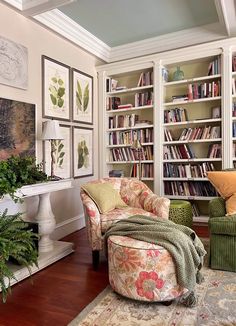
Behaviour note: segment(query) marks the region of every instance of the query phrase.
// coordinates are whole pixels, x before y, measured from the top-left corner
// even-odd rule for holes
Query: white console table
[[[35,196],[39,196],[39,205],[38,212],[35,219],[39,226],[39,234],[40,238],[39,243],[39,248],[38,267],[35,266],[31,267],[31,273],[33,274],[53,263],[69,254],[73,252],[73,243],[60,241],[54,241],[50,239],[50,234],[54,231],[56,223],[51,207],[50,198],[50,193],[58,191],[68,189],[73,187],[72,179],[64,179],[57,181],[53,181],[37,184],[22,187],[17,191],[17,195],[23,198]],[[12,271],[13,271],[16,278],[11,280],[11,285],[12,285],[28,277],[29,273],[27,268],[22,268],[22,266],[11,264]]]

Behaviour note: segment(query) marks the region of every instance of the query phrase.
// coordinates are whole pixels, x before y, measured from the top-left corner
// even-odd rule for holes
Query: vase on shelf
[[[180,66],[177,66],[177,68],[173,75],[173,81],[177,81],[185,79],[184,78],[184,73],[181,69],[180,71]]]

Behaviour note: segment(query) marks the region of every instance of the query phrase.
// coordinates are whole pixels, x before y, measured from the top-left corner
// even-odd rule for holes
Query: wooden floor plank
[[[9,296],[6,304],[0,303],[0,326],[65,326],[86,306],[107,286],[108,282],[107,263],[105,257],[101,257],[101,263],[98,271],[92,270],[91,257],[91,251],[88,245],[86,230],[82,229],[66,237],[62,240],[75,243],[75,252],[32,276],[33,285],[29,278],[13,286],[12,296]],[[201,237],[208,237],[208,229],[204,226],[193,227]]]

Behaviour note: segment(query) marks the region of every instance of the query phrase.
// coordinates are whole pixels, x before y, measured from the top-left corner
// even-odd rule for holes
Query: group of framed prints
[[[88,125],[93,125],[93,77],[78,70],[70,67],[46,56],[42,56],[42,64],[43,114],[43,118],[59,120],[60,131],[63,138],[62,140],[51,140],[52,144],[46,141],[44,145],[44,152],[45,172],[49,175],[51,160],[51,144],[53,147],[53,155],[52,159],[54,166],[54,172],[56,176],[63,178],[69,178],[72,176],[75,178],[93,176],[93,127]],[[78,124],[84,124],[84,126],[78,126]]]

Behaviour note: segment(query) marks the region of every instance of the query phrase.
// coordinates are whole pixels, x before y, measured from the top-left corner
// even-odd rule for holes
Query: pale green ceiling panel
[[[165,34],[207,24],[219,21],[214,3],[214,0],[115,0],[78,0],[66,6],[60,7],[61,11],[83,27],[110,46],[115,46]]]

